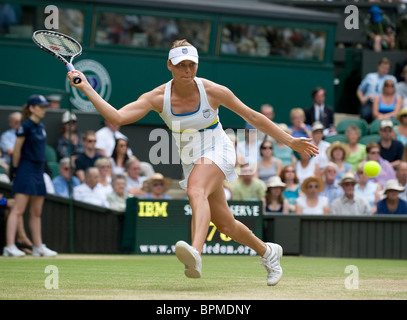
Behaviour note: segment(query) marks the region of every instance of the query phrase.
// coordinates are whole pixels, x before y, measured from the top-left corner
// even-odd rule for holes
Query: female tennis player
[[[142,118],[150,111],[157,112],[172,132],[179,149],[185,180],[181,181],[181,186],[186,189],[192,210],[191,235],[192,241],[191,246],[182,240],[176,243],[176,256],[185,266],[185,276],[193,278],[201,278],[201,253],[211,220],[218,230],[238,242],[251,248],[259,254],[268,273],[267,285],[276,285],[282,277],[282,270],[280,264],[283,249],[277,244],[264,242],[258,238],[244,225],[235,219],[228,206],[223,187],[224,178],[230,181],[236,179],[235,167],[236,157],[233,145],[223,130],[218,118],[218,107],[222,105],[241,116],[246,121],[268,135],[283,142],[298,152],[304,152],[311,156],[318,154],[318,148],[311,143],[309,138],[293,138],[264,116],[245,105],[228,88],[205,79],[196,77],[198,66],[198,53],[195,47],[185,40],[176,40],[169,52],[167,67],[172,74],[172,80],[142,95],[135,101],[118,110],[102,99],[86,80],[83,74],[78,71],[67,72],[72,86],[82,91],[105,118],[112,123],[119,125],[130,124]],[[73,84],[72,79],[76,76],[80,76],[83,81],[79,84]]]

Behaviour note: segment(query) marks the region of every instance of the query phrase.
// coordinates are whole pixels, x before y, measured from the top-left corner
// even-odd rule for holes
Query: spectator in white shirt
[[[109,158],[112,156],[116,143],[116,139],[123,139],[127,141],[129,139],[119,131],[120,126],[114,125],[109,122],[105,120],[104,123],[105,126],[97,131],[96,132],[96,152],[100,154],[105,157]],[[129,158],[133,154],[131,149],[128,146],[127,151]]]
[[[90,167],[85,170],[85,179],[83,183],[73,189],[73,193],[74,199],[80,201],[99,206],[105,207],[109,208],[109,204],[107,200],[106,195],[103,191],[102,187],[97,183],[99,183],[100,175],[99,170],[95,167]]]
[[[126,162],[125,166],[127,175],[126,180],[126,189],[125,191],[134,196],[141,196],[145,195],[146,192],[142,190],[143,182],[147,180],[147,177],[143,176],[140,176],[141,170],[140,161],[135,158],[131,158]]]
[[[355,195],[355,185],[357,182],[355,178],[353,173],[345,173],[342,178],[341,182],[339,184],[343,188],[344,192],[343,196],[334,200],[332,204],[332,208],[331,213],[334,215],[372,215],[372,210],[368,202],[365,198],[361,197]]]

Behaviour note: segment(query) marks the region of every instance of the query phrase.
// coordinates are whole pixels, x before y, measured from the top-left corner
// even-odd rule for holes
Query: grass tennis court
[[[407,260],[338,259],[333,258],[283,257],[282,264],[284,275],[280,283],[275,287],[266,287],[266,273],[263,267],[258,264],[260,258],[245,256],[203,256],[203,279],[187,279],[183,273],[183,268],[174,255],[167,256],[131,255],[78,255],[62,254],[55,258],[43,259],[29,256],[22,258],[0,258],[0,299],[28,299],[77,300],[88,299],[97,300],[101,299],[108,300],[144,299],[151,300],[214,300],[317,299],[328,300],[335,299],[407,299]],[[350,265],[358,267],[359,289],[346,289],[345,280],[350,276],[355,276],[355,269],[350,273],[345,273],[345,268]],[[54,278],[46,278],[58,275],[58,289],[46,289],[46,284],[56,285]],[[45,273],[46,267],[51,265],[56,267],[51,272]]]

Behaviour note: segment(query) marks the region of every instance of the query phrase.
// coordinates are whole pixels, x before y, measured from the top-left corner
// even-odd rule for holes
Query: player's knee
[[[215,225],[217,226],[216,227],[219,232],[231,237],[233,235],[235,227],[235,224],[233,223],[219,223]]]
[[[189,186],[187,189],[187,195],[189,199],[193,201],[193,200],[198,199],[203,199],[207,198],[206,193],[204,188],[196,186]]]

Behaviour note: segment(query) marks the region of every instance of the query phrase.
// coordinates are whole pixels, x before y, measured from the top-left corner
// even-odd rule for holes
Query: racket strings
[[[68,57],[76,56],[81,50],[80,46],[71,40],[62,36],[46,33],[36,33],[36,39],[38,43],[57,54]]]

